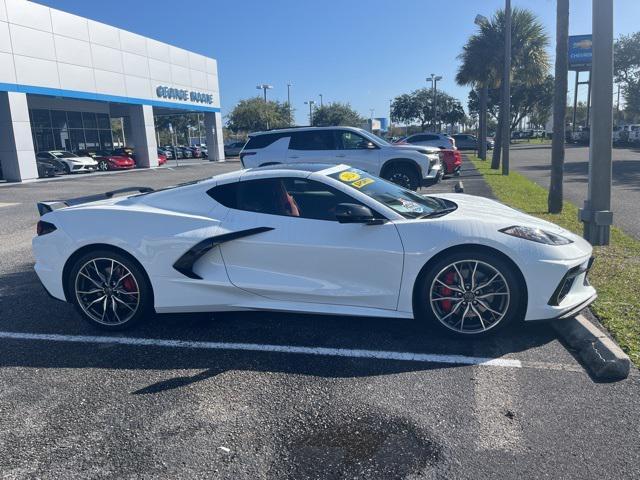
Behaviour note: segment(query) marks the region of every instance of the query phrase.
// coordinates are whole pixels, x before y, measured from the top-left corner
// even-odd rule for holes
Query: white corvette
[[[41,217],[33,244],[37,274],[51,297],[73,303],[84,318],[101,327],[116,329],[128,327],[153,313],[267,310],[425,319],[458,334],[484,334],[519,320],[563,318],[576,313],[596,299],[596,293],[586,280],[593,249],[585,240],[553,224],[535,218],[488,199],[459,194],[420,195],[349,166],[299,165],[274,166],[233,172],[197,182],[157,191],[140,187],[134,195],[114,197],[115,192],[73,200],[38,203]]]

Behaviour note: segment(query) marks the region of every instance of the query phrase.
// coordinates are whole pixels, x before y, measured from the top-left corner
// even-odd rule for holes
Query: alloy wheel
[[[87,261],[78,271],[75,281],[75,292],[78,303],[83,312],[94,321],[103,325],[116,326],[125,324],[135,315],[140,306],[140,288],[133,273],[123,264],[111,258],[97,258]]]
[[[98,169],[102,171],[107,171],[108,169],[108,165],[106,161],[102,160],[98,163]]]
[[[432,310],[439,322],[449,329],[461,334],[475,334],[485,332],[497,326],[504,318],[508,310],[511,298],[510,288],[502,273],[490,264],[482,261],[470,259],[457,261],[446,266],[435,277],[430,287],[429,298]]]
[[[411,180],[409,176],[405,173],[401,172],[396,172],[389,177],[389,181],[396,184],[408,189],[412,188],[411,187]]]

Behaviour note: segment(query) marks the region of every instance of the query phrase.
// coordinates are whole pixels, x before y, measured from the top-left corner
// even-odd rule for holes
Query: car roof
[[[362,131],[364,130],[356,127],[348,126],[330,126],[324,127],[302,126],[297,127],[293,127],[281,129],[277,129],[255,132],[249,134],[250,137],[269,134],[286,133],[291,133],[299,131],[328,130],[341,129],[355,131]]]

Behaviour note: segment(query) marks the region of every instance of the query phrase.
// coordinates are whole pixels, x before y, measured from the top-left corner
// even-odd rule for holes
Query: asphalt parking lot
[[[34,275],[30,243],[37,219],[35,201],[78,196],[134,185],[160,187],[239,168],[237,161],[0,187],[0,429],[0,470],[2,478],[174,478],[268,479],[281,478],[554,478],[640,478],[640,377],[635,369],[624,382],[596,383],[546,323],[527,324],[481,341],[453,340],[413,321],[257,312],[189,316],[163,315],[121,335],[106,334],[83,323],[70,306],[48,298]],[[456,180],[464,181],[466,193],[491,195],[481,177],[466,162],[460,178],[446,180],[428,191],[451,191]]]
[[[640,238],[640,187],[640,148],[614,148],[612,159],[612,208],[614,212],[614,224],[620,227],[626,232],[636,237]],[[589,146],[567,145],[565,157],[564,180],[564,198],[581,208],[587,196],[589,152]],[[551,145],[533,145],[521,144],[512,146],[512,168],[548,189],[550,176]]]

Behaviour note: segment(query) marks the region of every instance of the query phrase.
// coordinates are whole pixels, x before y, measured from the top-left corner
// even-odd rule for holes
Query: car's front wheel
[[[385,170],[383,178],[391,182],[411,190],[417,190],[420,186],[420,180],[419,176],[414,169],[408,166],[400,164],[401,165],[393,165]]]
[[[103,171],[108,171],[109,169],[109,165],[107,161],[108,160],[100,160],[98,163],[98,170]]]
[[[417,317],[422,317],[448,332],[463,335],[483,335],[501,329],[522,317],[523,288],[520,280],[512,265],[502,258],[480,251],[467,253],[461,252],[448,255],[437,261],[422,279],[416,305]]]
[[[67,279],[67,289],[70,299],[85,320],[94,325],[108,330],[122,330],[130,327],[142,320],[153,311],[152,289],[146,276],[139,265],[126,256],[110,250],[100,250],[83,255],[77,259],[71,269]]]

